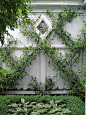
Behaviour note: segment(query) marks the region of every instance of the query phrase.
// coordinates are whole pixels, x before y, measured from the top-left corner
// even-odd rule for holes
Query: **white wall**
[[[33,75],[38,79],[38,82],[40,82],[44,83],[45,81],[45,76],[49,76],[51,77],[55,76],[57,72],[52,70],[53,69],[52,65],[49,65],[48,67],[48,61],[50,60],[49,57],[45,56],[42,51],[40,55],[37,55],[36,59],[33,61],[31,66],[29,67],[27,66],[25,70],[27,71],[30,76]],[[15,54],[17,57],[18,58],[22,57],[23,51],[22,53],[24,45],[27,46],[28,46],[33,43],[29,38],[29,44],[27,41],[27,37],[23,36],[19,29],[20,28],[16,29],[14,30],[16,31],[13,31],[9,30],[9,31],[14,37],[15,39],[17,36],[18,40],[19,40],[24,44],[19,43],[16,45],[16,49],[13,53],[13,57]],[[84,20],[84,12],[83,14],[79,16],[80,18],[80,19],[77,17],[70,23],[67,22],[65,27],[63,28],[67,31],[72,35],[73,41],[76,36],[77,38],[77,35],[81,35],[80,34],[79,30],[83,28],[82,20]],[[58,38],[60,37],[55,37],[51,42],[52,45],[59,49],[59,50],[63,55],[64,56],[68,49],[67,48],[65,45],[66,44],[62,44],[62,40],[60,39]],[[56,88],[58,86],[60,89],[65,88],[70,84],[66,82],[66,84],[64,87],[64,81],[60,78],[59,73],[58,71],[58,78],[54,81],[56,82],[56,86],[53,88]],[[29,80],[28,76],[24,78],[20,81],[18,81],[20,85],[16,86],[19,89],[23,87],[23,88],[27,89],[28,87]],[[83,60],[83,55],[81,54],[80,58],[80,62],[74,66],[73,65],[73,69],[76,73],[78,69],[82,66]],[[36,20],[37,18],[41,13],[36,13],[38,14],[34,15],[28,13],[31,18],[32,15],[32,19]],[[2,63],[2,66],[3,68],[8,70],[9,68],[5,66],[5,63]],[[52,22],[50,18],[48,17],[50,16],[45,15],[45,12],[44,14],[50,23]],[[29,28],[28,29],[29,31]],[[52,36],[51,37],[52,39]]]

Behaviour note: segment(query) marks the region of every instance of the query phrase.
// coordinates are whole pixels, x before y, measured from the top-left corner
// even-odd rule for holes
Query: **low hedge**
[[[46,103],[50,104],[48,103],[53,99],[55,102],[58,98],[58,100],[63,100],[57,105],[66,104],[65,108],[67,108],[71,111],[73,111],[67,115],[85,115],[85,103],[79,98],[75,96],[71,96],[65,95],[65,96],[63,95],[57,96],[43,95],[45,96],[37,95],[32,95],[30,96],[26,95],[28,96],[22,95],[3,95],[5,96],[0,95],[0,115],[6,115],[8,112],[9,107],[6,105],[9,105],[13,103],[17,103],[17,104],[21,102],[21,98],[24,98],[26,103],[27,101],[40,103],[41,102],[45,104]],[[63,114],[66,115],[68,114]]]

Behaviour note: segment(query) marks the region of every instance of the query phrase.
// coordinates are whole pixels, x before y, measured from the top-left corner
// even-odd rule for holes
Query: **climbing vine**
[[[82,31],[82,35],[80,35],[78,36],[78,40],[74,41],[71,38],[71,34],[64,30],[64,28],[63,28],[66,23],[66,22],[70,22],[76,17],[78,12],[74,12],[79,9],[76,8],[72,10],[74,11],[72,12],[70,7],[69,11],[65,5],[65,12],[61,12],[56,14],[56,16],[51,13],[48,9],[46,14],[50,16],[52,20],[52,29],[48,34],[46,38],[47,39],[42,40],[39,36],[40,36],[40,34],[38,35],[34,30],[34,26],[33,26],[36,22],[31,21],[31,28],[28,32],[28,26],[26,25],[20,25],[22,34],[29,37],[34,41],[37,46],[35,47],[31,47],[34,45],[27,47],[25,46],[23,51],[23,55],[22,59],[20,56],[20,61],[17,57],[17,59],[10,54],[15,50],[15,47],[10,48],[12,47],[9,46],[13,43],[18,43],[18,40],[14,40],[12,36],[10,37],[13,39],[8,40],[8,45],[0,48],[0,58],[1,62],[5,62],[7,64],[5,65],[9,67],[16,72],[6,75],[7,79],[7,81],[2,82],[3,86],[10,86],[4,89],[6,90],[9,88],[13,89],[15,85],[18,84],[17,81],[18,79],[22,79],[23,77],[27,75],[30,77],[25,70],[25,68],[30,66],[33,60],[35,60],[37,55],[40,54],[41,51],[44,51],[42,52],[52,60],[48,62],[54,66],[54,70],[57,71],[59,71],[61,74],[62,79],[67,80],[65,81],[70,82],[70,85],[67,87],[71,86],[70,91],[72,93],[76,93],[80,96],[84,97],[85,95],[85,88],[81,85],[85,83],[85,79],[81,82],[79,78],[79,75],[72,70],[72,65],[75,63],[79,63],[79,59],[81,52],[84,52],[86,48],[85,42],[86,38],[86,33],[85,29],[83,29],[84,33]],[[68,47],[69,51],[69,53],[65,53],[66,57],[65,59],[62,59],[62,54],[58,52],[60,51],[54,47],[53,46],[52,48],[50,43],[48,43],[53,32],[56,36],[58,35],[61,40],[62,38],[63,44],[64,44]],[[66,61],[67,57],[71,57],[71,59],[69,58],[69,61]],[[28,54],[30,50],[32,52],[29,56]],[[84,21],[82,22],[86,24],[86,22]],[[75,59],[73,58],[77,55],[77,56]],[[39,15],[39,17],[37,20],[41,17]],[[80,38],[84,38],[83,40]],[[56,17],[58,15],[58,20],[57,17]],[[83,76],[81,75],[80,75],[81,77]],[[74,59],[74,62],[73,60]]]

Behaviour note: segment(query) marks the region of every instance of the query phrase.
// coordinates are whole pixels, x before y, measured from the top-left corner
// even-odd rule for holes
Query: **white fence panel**
[[[26,67],[25,71],[31,76],[34,75],[34,77],[36,77],[39,83],[40,82],[45,83],[45,76],[49,76],[51,77],[56,76],[56,74],[57,72],[52,70],[53,68],[53,66],[51,65],[48,66],[48,63],[50,59],[48,58],[50,57],[45,57],[47,56],[43,54],[43,53],[42,51],[40,55],[37,55],[36,59],[31,63],[33,64],[29,66],[31,67]],[[16,37],[24,44],[19,43],[16,45],[15,46],[17,47],[13,53],[13,57],[15,54],[18,58],[19,59],[21,55],[22,58],[23,51],[22,53],[24,45],[27,46],[31,45],[33,43],[29,38],[29,42],[27,42],[27,38],[24,36],[22,34],[19,29],[15,29],[15,31],[10,31],[10,32],[16,39]],[[71,33],[73,39],[74,41],[74,39],[77,35],[81,35],[80,34],[79,30],[83,27],[82,20],[84,20],[84,16],[80,16],[80,20],[78,17],[74,18],[72,22],[70,23],[67,22],[66,26],[63,28],[70,33]],[[62,41],[58,36],[53,38],[55,39],[50,41],[52,42],[50,42],[52,46],[54,46],[59,49],[60,53],[61,52],[64,56],[66,51],[67,53],[67,46],[66,48],[65,44],[62,44]],[[66,87],[70,84],[66,82],[66,84],[64,87],[64,80],[61,79],[59,73],[58,75],[58,79],[57,77],[55,81],[56,83],[56,84],[54,88],[57,88],[57,85],[59,89],[68,88]],[[19,89],[23,87],[25,89],[29,88],[29,86],[27,84],[31,83],[29,82],[29,78],[27,75],[26,77],[21,80],[22,81],[18,80],[19,84],[18,86],[15,86]],[[76,66],[72,66],[74,71],[78,72],[76,71],[82,66],[83,60],[83,55],[81,54],[80,58],[80,62],[77,64],[73,64]],[[38,13],[38,15],[32,15],[32,17],[35,21],[41,13]],[[5,68],[5,63],[2,63],[2,66],[3,68],[8,70],[10,68]],[[47,16],[45,15],[50,22],[51,22],[51,19]],[[51,36],[51,40],[52,38],[54,36]],[[28,29],[29,31],[29,28]]]

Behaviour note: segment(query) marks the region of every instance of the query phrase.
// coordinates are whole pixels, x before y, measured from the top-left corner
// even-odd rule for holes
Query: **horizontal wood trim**
[[[32,12],[37,13],[42,13],[47,12],[46,9],[39,9],[41,10],[37,9],[33,9],[32,7]],[[58,8],[60,9],[56,8],[58,9],[53,8],[55,9],[52,11],[53,13],[64,12],[64,9],[60,8],[62,9]],[[78,10],[78,14],[76,15],[81,15],[79,14],[83,15],[84,15],[84,14],[86,11],[84,10]],[[31,14],[29,15],[34,15],[32,14],[28,11],[27,12]],[[72,11],[72,10],[71,9],[71,11]]]
[[[0,93],[1,94],[36,94],[34,90],[34,92],[32,91],[8,91],[6,92]],[[49,94],[70,94],[66,92],[68,91],[65,90],[63,91],[53,91]],[[46,92],[48,92],[47,90]],[[39,92],[39,91],[38,90],[38,92]]]
[[[36,5],[80,5],[78,4],[83,5],[83,2],[81,1],[43,1],[45,2],[41,1],[40,2],[38,1],[35,1],[31,2],[32,3],[31,4]],[[31,3],[27,3],[28,4],[30,4]]]
[[[61,45],[57,44],[59,45],[55,44],[51,44],[51,47],[59,48],[63,48],[68,49],[65,45]],[[18,46],[16,47],[15,45],[15,49],[24,49],[24,47],[25,46]],[[25,47],[28,47],[32,45],[27,46],[27,44]],[[35,47],[36,47],[36,45],[32,46]]]

